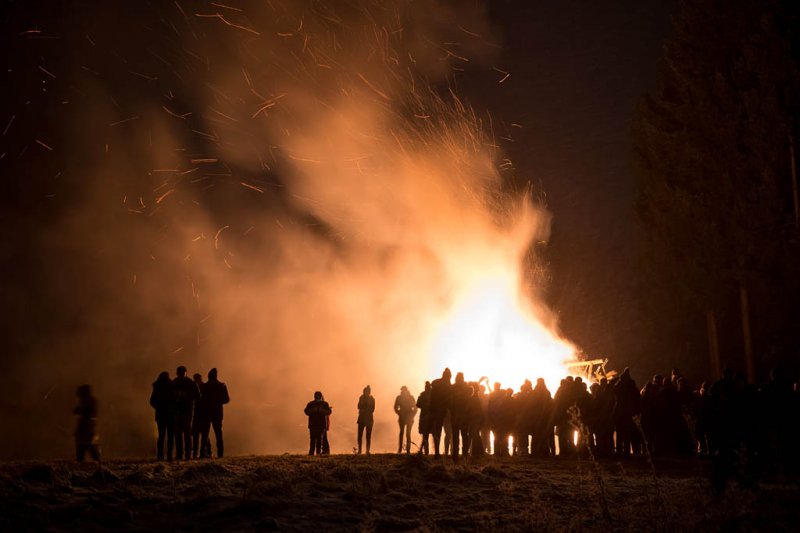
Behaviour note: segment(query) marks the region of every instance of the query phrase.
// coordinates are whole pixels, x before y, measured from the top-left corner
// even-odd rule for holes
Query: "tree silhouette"
[[[656,90],[645,97],[634,122],[634,154],[637,183],[637,209],[646,234],[642,257],[649,284],[643,291],[644,308],[651,316],[656,339],[690,337],[687,327],[696,334],[705,314],[712,370],[718,370],[720,361],[714,357],[718,318],[726,316],[726,334],[740,328],[744,355],[753,350],[768,359],[768,354],[797,346],[790,320],[797,317],[797,231],[793,195],[790,149],[797,121],[798,107],[800,33],[798,27],[799,4],[790,2],[746,0],[734,2],[683,1],[673,21],[673,38],[664,48]],[[755,367],[747,366],[751,378],[755,378]],[[694,356],[702,350],[695,345]]]

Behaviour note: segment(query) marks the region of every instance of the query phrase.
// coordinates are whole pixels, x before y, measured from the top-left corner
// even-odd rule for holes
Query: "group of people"
[[[453,381],[450,369],[445,369],[440,378],[427,382],[416,399],[404,385],[392,406],[398,418],[397,453],[412,452],[412,427],[418,414],[419,453],[458,456],[492,453],[496,455],[575,456],[588,453],[598,458],[637,455],[676,457],[706,456],[721,459],[721,464],[732,463],[742,450],[749,460],[761,466],[798,469],[797,449],[800,445],[800,395],[797,385],[779,370],[773,370],[769,383],[759,386],[747,382],[744,376],[728,369],[713,383],[705,382],[695,390],[676,368],[668,375],[656,375],[640,389],[627,368],[621,374],[589,384],[580,377],[566,376],[552,395],[543,379],[525,381],[516,393],[496,382],[489,393],[485,377],[478,382],[466,381],[462,372],[457,373]],[[230,401],[226,385],[219,381],[216,368],[210,369],[206,383],[198,373],[190,380],[185,366],[178,366],[174,380],[164,370],[153,384],[150,400],[158,430],[157,460],[167,459],[186,460],[211,456],[210,429],[214,429],[217,456],[222,458],[224,451],[222,428],[223,406]],[[87,452],[97,461],[101,460],[97,439],[97,403],[88,384],[77,388],[78,405],[73,411],[78,417],[75,439],[77,460],[82,462]],[[305,408],[310,436],[309,455],[329,455],[328,435],[332,409],[318,390]],[[370,453],[376,401],[367,385],[357,402],[357,453]]]
[[[325,401],[323,395],[320,391],[315,391],[313,400],[306,405],[304,412],[308,418],[308,425],[310,440],[309,455],[327,455],[331,452],[327,434],[330,429],[331,406]],[[398,417],[399,428],[398,447],[398,454],[405,449],[408,454],[411,450],[411,436],[414,419],[418,409],[417,402],[406,386],[403,386],[394,403],[394,410]],[[366,455],[370,454],[375,407],[375,400],[371,393],[371,387],[367,384],[358,400],[357,435],[358,448],[357,453],[362,454],[364,450],[364,437],[366,434]]]
[[[203,382],[201,374],[197,373],[190,379],[185,366],[179,366],[176,371],[177,376],[172,380],[167,371],[162,371],[152,386],[150,404],[154,409],[158,433],[157,444],[157,460],[165,460],[164,447],[166,439],[166,459],[170,462],[173,458],[173,446],[176,460],[185,460],[211,457],[211,448],[209,434],[212,427],[215,435],[217,457],[223,457],[224,449],[222,428],[223,408],[230,400],[226,385],[218,380],[217,368],[212,368],[208,373],[208,381]]]
[[[719,380],[693,389],[676,368],[669,376],[656,375],[640,390],[627,367],[621,374],[589,384],[580,377],[565,377],[553,395],[541,377],[535,384],[526,379],[517,393],[496,383],[490,393],[484,381],[466,382],[463,373],[457,373],[453,382],[451,370],[446,368],[440,378],[426,383],[416,400],[405,385],[393,403],[399,426],[398,452],[411,453],[411,428],[418,413],[419,453],[458,456],[491,453],[501,455],[574,456],[591,453],[597,458],[648,454],[654,457],[714,456],[726,458],[743,449],[764,464],[787,464],[800,443],[800,434],[796,422],[800,413],[800,397],[796,386],[779,371],[774,371],[769,383],[760,387],[748,383],[742,375],[728,368]],[[370,453],[375,401],[367,385],[358,401],[357,436],[359,455],[363,450],[363,438],[366,434],[366,454]],[[314,438],[321,439],[329,428],[331,409],[321,398],[306,406],[312,443],[310,454],[319,453]]]

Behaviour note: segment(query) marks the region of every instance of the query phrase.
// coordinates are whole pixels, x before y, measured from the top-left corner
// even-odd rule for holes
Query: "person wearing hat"
[[[401,387],[401,392],[396,398],[394,404],[394,410],[398,417],[399,430],[398,445],[398,453],[402,453],[404,436],[405,434],[406,448],[406,453],[410,453],[411,437],[411,430],[415,416],[417,411],[416,400],[405,385]]]
[[[357,420],[358,434],[357,443],[358,441],[358,454],[362,454],[362,443],[364,433],[366,429],[366,454],[370,455],[371,437],[374,420],[373,416],[375,408],[375,401],[371,394],[371,389],[368,384],[363,390],[363,394],[359,397],[358,406],[358,416]]]

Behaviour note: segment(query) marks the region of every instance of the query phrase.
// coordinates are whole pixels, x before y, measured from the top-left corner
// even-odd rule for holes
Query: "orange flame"
[[[447,366],[454,372],[464,372],[466,380],[476,380],[483,376],[488,376],[490,383],[499,382],[505,387],[517,389],[525,379],[544,378],[552,393],[562,377],[569,373],[564,363],[575,359],[576,348],[552,332],[539,321],[519,294],[516,276],[509,273],[502,274],[494,273],[480,278],[469,287],[455,304],[451,313],[445,320],[432,345],[432,376]]]

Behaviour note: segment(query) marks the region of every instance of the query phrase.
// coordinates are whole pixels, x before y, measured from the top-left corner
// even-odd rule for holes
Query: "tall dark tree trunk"
[[[743,337],[747,377],[749,383],[755,383],[757,378],[756,374],[752,342],[748,291],[744,284],[740,284],[740,299]]]
[[[710,372],[715,378],[719,377],[722,373],[720,357],[718,336],[716,315],[712,309],[708,309],[706,313],[709,353],[709,360]]]
[[[789,134],[789,148],[790,162],[792,185],[795,220],[795,230],[800,229],[800,199],[798,193],[798,187],[796,171],[796,164],[794,148],[794,140],[793,135]]]

